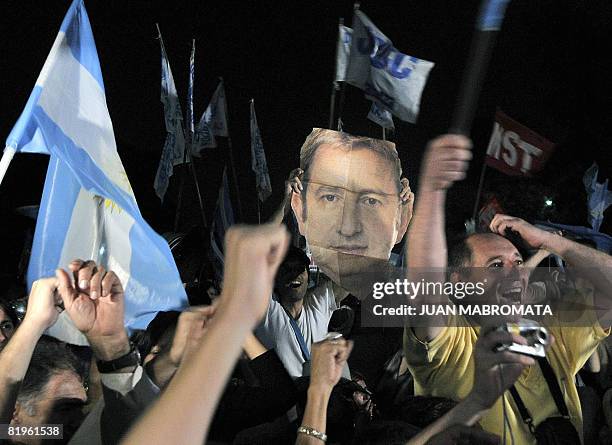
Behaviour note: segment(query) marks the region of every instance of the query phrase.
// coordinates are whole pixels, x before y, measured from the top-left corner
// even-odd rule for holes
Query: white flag
[[[343,25],[339,25],[339,29],[337,45],[337,53],[335,81],[345,81],[346,77],[346,73],[349,61],[350,49],[352,34],[352,29]]]
[[[183,120],[177,92],[172,73],[163,42],[162,38],[160,33],[159,37],[161,49],[161,101],[164,107],[165,123],[167,134],[160,161],[154,183],[154,187],[159,198],[163,200],[166,191],[169,183],[169,179],[173,173],[173,166],[180,164],[184,162],[185,147],[185,139],[182,125]]]
[[[414,123],[417,119],[421,97],[428,75],[434,63],[403,54],[394,47],[392,42],[373,24],[365,14],[358,10],[355,13],[349,63],[346,76],[347,82],[365,91],[366,97],[378,102],[401,120]]]
[[[251,115],[250,124],[251,140],[252,169],[256,176],[256,185],[259,199],[262,203],[271,195],[272,191],[270,180],[268,172],[266,158],[260,133],[256,117],[254,105],[254,101],[252,98],[250,107]]]
[[[368,119],[376,123],[382,127],[386,129],[395,129],[393,120],[392,115],[389,111],[380,107],[377,102],[373,102],[369,112],[367,116]]]
[[[192,149],[192,153],[197,154],[202,150],[206,148],[213,148],[217,147],[215,136],[225,137],[229,136],[227,121],[227,111],[225,94],[223,80],[220,81],[213,95],[209,104],[195,129],[194,142]]]

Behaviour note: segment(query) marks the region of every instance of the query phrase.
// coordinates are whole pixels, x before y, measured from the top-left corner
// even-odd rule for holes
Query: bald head
[[[507,239],[497,234],[491,233],[476,233],[463,238],[453,245],[449,251],[449,259],[448,263],[450,267],[458,268],[463,267],[505,267],[518,266],[522,265],[523,261],[522,257],[514,245]]]

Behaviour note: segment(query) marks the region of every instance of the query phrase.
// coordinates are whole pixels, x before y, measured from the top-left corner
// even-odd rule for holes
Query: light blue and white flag
[[[27,278],[29,288],[37,278],[53,276],[57,267],[67,268],[72,258],[90,259],[116,272],[124,287],[126,298],[126,325],[131,328],[145,328],[157,311],[183,308],[188,301],[167,243],[152,230],[141,215],[125,171],[117,152],[112,123],[108,112],[100,66],[88,17],[82,0],[73,0],[24,110],[7,139],[7,145],[15,150],[51,154],[38,216]],[[85,339],[74,327],[68,317],[63,312],[58,322],[50,329],[50,334],[68,342],[84,344]]]
[[[367,116],[368,119],[376,123],[382,127],[382,128],[394,130],[395,129],[393,120],[392,115],[389,111],[379,106],[377,102],[374,101]]]
[[[336,62],[336,70],[335,81],[345,81],[346,77],[346,73],[349,61],[351,41],[353,29],[340,24],[338,26],[338,37],[336,53],[337,57]]]
[[[167,133],[160,161],[154,182],[154,186],[157,196],[163,201],[171,177],[173,173],[173,166],[185,163],[185,137],[183,127],[183,118],[176,88],[169,62],[161,34],[159,32],[159,37],[161,52],[161,99],[164,109],[165,124]]]
[[[227,118],[227,107],[223,79],[221,79],[213,95],[209,104],[195,129],[193,149],[192,147],[192,153],[197,154],[206,148],[213,148],[217,147],[215,136],[224,137],[229,137]]]
[[[608,186],[609,180],[607,179],[602,183],[597,182],[598,171],[598,167],[595,162],[585,173],[583,179],[587,194],[588,216],[589,223],[595,231],[599,231],[604,218],[604,212],[612,203],[612,191],[608,190]]]
[[[272,191],[267,165],[266,158],[260,133],[256,117],[254,103],[254,99],[251,99],[250,110],[251,116],[250,121],[251,143],[252,169],[256,176],[256,185],[259,199],[262,203],[271,195]]]
[[[378,102],[401,120],[414,123],[417,119],[422,92],[434,63],[401,53],[393,44],[369,19],[363,12],[356,10],[353,22],[353,31],[349,61],[346,77],[347,82],[365,91],[366,97]]]

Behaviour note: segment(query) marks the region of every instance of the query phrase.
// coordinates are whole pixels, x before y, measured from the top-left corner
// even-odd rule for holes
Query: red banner
[[[508,175],[518,175],[529,176],[541,170],[553,151],[556,145],[498,110],[496,114],[492,135],[487,149],[486,164]]]

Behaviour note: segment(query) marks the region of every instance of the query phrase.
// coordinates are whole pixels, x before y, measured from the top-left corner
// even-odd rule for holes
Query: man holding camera
[[[545,434],[564,434],[566,438],[582,436],[582,419],[580,403],[574,380],[576,374],[596,348],[599,342],[610,333],[609,319],[595,316],[593,309],[593,295],[581,290],[567,297],[568,303],[582,308],[585,322],[573,327],[563,326],[552,317],[546,327],[554,338],[546,354],[546,359],[527,367],[518,379],[511,394],[497,401],[480,422],[484,429],[501,436],[508,429],[506,439],[522,443],[534,443]],[[514,245],[503,236],[511,231],[519,235],[530,248],[546,250],[563,258],[571,266],[580,266],[586,277],[607,300],[597,302],[596,308],[609,311],[610,281],[607,277],[612,269],[612,257],[538,228],[520,219],[498,214],[490,224],[491,233],[471,235],[450,251],[451,266],[467,268],[463,274],[452,273],[451,280],[473,281],[478,274],[497,271],[496,283],[490,282],[485,296],[493,303],[519,305],[526,292],[528,277],[523,271],[523,258]],[[442,314],[430,316],[406,327],[404,340],[405,354],[409,368],[415,379],[415,391],[419,394],[448,397],[457,400],[465,398],[474,385],[474,347],[483,324],[501,324],[502,320]],[[448,266],[444,216],[446,191],[453,183],[464,178],[471,158],[471,142],[463,136],[445,135],[430,142],[422,167],[419,196],[408,238],[407,251],[409,278],[414,278],[418,270],[429,269],[443,270]],[[428,297],[427,303],[444,303],[444,296]],[[498,354],[510,354],[497,345]],[[499,367],[499,378],[503,381],[504,369]],[[438,272],[440,281],[444,280],[444,272]]]

